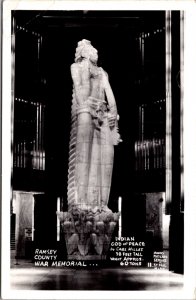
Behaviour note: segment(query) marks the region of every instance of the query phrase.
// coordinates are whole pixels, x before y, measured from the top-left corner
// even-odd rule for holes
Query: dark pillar
[[[171,26],[172,36],[172,195],[171,212],[170,235],[170,257],[169,266],[170,270],[179,273],[183,273],[184,265],[183,255],[184,253],[184,219],[183,212],[181,212],[181,173],[180,150],[180,124],[181,120],[180,109],[181,105],[180,90],[180,11],[173,11],[171,15],[172,27]]]

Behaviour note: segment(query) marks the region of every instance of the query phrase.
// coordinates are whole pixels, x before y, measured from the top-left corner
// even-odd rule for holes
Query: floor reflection
[[[163,290],[169,291],[178,290],[183,288],[183,275],[175,274],[168,271],[147,269],[132,269],[128,268],[124,269],[120,268],[75,269],[69,268],[35,268],[32,263],[29,267],[19,264],[21,265],[15,265],[11,270],[11,289],[24,290],[22,289],[31,290],[133,290],[152,290],[156,291]]]

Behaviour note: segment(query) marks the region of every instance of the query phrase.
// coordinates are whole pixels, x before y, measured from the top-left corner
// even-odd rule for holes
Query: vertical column
[[[38,161],[39,145],[39,103],[36,103],[36,135],[35,150],[34,157],[36,164],[36,168],[40,169],[39,168],[38,165]]]
[[[142,32],[140,38],[140,48],[141,54],[142,66],[144,66],[144,32]]]
[[[180,94],[181,92],[180,97],[181,101],[180,106],[180,113],[181,117],[180,122],[180,155],[181,175],[181,201],[180,208],[181,212],[184,211],[184,137],[183,139],[184,131],[183,125],[184,123],[184,108],[183,110],[184,104],[184,11],[181,11],[180,14]]]
[[[39,103],[39,131],[38,129],[39,133],[39,144],[37,156],[38,164],[37,168],[40,170],[42,169],[41,152],[41,143],[42,133],[41,129],[42,117],[42,105],[43,104]]]
[[[32,241],[34,241],[34,231],[35,229],[34,226],[35,228],[34,223],[34,208],[35,204],[34,197],[33,195],[32,202]]]
[[[11,42],[11,55],[12,53],[11,60],[11,149],[14,149],[14,130],[13,131],[14,123],[14,112],[15,94],[15,44],[16,36],[15,38],[16,23],[15,18],[16,17],[12,16],[12,23]],[[14,150],[11,153],[11,161],[13,161],[13,152]],[[12,173],[13,171],[13,164],[12,166]]]
[[[171,42],[171,11],[166,11],[165,23],[166,31],[165,41],[166,53],[166,107],[166,213],[169,213],[169,208],[171,203],[172,195],[172,122],[172,104],[171,79],[172,63]]]
[[[60,220],[57,214],[57,241],[60,241]],[[60,207],[61,201],[60,197],[57,197],[57,212],[60,213]]]
[[[172,11],[171,16],[172,24],[171,28],[172,40],[172,70],[171,74],[172,100],[172,111],[171,115],[172,119],[172,198],[171,207],[170,214],[171,212],[170,231],[170,270],[177,272],[183,273],[183,265],[184,231],[184,215],[180,212],[181,198],[181,149],[180,149],[182,141],[181,140],[181,93],[180,80],[181,76],[180,71],[180,61],[181,57],[180,40],[181,36],[180,31],[181,27],[180,22],[180,11]]]

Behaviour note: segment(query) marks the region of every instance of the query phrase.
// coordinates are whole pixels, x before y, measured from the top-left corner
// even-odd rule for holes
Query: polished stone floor
[[[140,269],[128,268],[105,268],[83,269],[75,269],[70,267],[58,268],[54,268],[34,267],[32,263],[18,262],[18,264],[13,264],[11,270],[11,288],[19,290],[98,290],[128,290],[132,291],[143,290],[156,291],[163,290],[168,291],[179,290],[183,288],[183,275],[175,274],[165,270]]]

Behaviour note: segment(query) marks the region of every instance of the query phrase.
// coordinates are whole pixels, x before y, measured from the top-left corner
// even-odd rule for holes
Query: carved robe
[[[83,103],[77,103],[75,85],[73,88],[72,111],[72,125],[70,141],[68,187],[68,205],[78,205],[81,209],[107,206],[109,198],[111,183],[113,165],[114,149],[114,145],[119,136],[117,129],[117,122],[114,129],[111,131],[108,121],[108,117],[111,113],[111,108],[108,102],[106,102],[104,92],[104,72],[102,68],[97,68],[98,71],[96,75],[89,78],[90,82],[90,93]],[[94,97],[101,94],[100,98]]]

